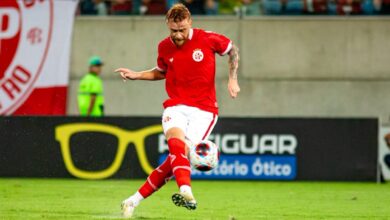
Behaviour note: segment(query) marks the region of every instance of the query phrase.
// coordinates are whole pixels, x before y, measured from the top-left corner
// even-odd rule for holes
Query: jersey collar
[[[193,36],[193,32],[194,32],[192,28],[189,30],[189,40],[191,40]]]

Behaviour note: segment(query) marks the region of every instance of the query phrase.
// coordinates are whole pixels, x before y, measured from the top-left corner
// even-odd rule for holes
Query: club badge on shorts
[[[201,49],[195,49],[193,52],[192,56],[193,60],[197,62],[201,62],[203,60],[204,56],[203,51],[202,53]]]
[[[0,28],[0,39],[1,43],[0,50],[0,114],[9,115],[22,104],[28,97],[32,91],[35,83],[42,70],[43,65],[45,62],[50,43],[53,20],[53,0],[26,0],[22,1],[16,0],[7,0],[9,1],[0,0],[0,24],[2,24],[2,28]]]

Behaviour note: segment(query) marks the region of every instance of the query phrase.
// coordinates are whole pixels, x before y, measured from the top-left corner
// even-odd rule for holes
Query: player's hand
[[[116,73],[120,73],[120,75],[125,82],[127,79],[132,80],[136,80],[139,75],[139,74],[129,69],[123,68],[119,68],[115,70]]]
[[[240,92],[240,87],[239,87],[237,79],[229,79],[228,84],[228,89],[229,93],[232,98],[236,98],[237,97],[239,92]]]

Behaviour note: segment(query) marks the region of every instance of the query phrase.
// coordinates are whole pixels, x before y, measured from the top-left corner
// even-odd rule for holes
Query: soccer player
[[[145,182],[136,193],[122,202],[122,210],[124,217],[131,217],[135,207],[139,205],[140,201],[148,197],[162,186],[174,175],[179,189],[178,193],[173,194],[172,199],[174,204],[191,210],[196,209],[197,204],[191,189],[191,173],[190,162],[187,156],[189,143],[196,143],[207,138],[216,124],[218,111],[215,88],[215,53],[229,56],[229,78],[227,87],[231,97],[235,99],[240,91],[237,79],[237,73],[239,57],[237,48],[230,39],[220,34],[192,28],[192,20],[189,10],[182,4],[174,4],[166,14],[166,23],[171,34],[159,43],[158,50],[157,66],[152,69],[139,72],[124,68],[120,68],[116,70],[124,80],[166,80],[166,91],[169,97],[163,104],[165,109],[162,118],[162,126],[168,143],[169,155],[166,160],[151,173]]]

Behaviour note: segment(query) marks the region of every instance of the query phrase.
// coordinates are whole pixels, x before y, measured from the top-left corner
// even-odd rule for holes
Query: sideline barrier
[[[378,119],[370,118],[339,118],[335,119],[319,118],[220,118],[210,138],[221,148],[220,167],[208,173],[192,172],[195,179],[240,179],[263,180],[309,180],[344,181],[377,181],[378,131]],[[159,162],[165,158],[168,146],[163,135],[159,117],[115,117],[93,118],[69,117],[0,117],[0,177],[76,177],[86,179],[125,178],[145,178]]]

